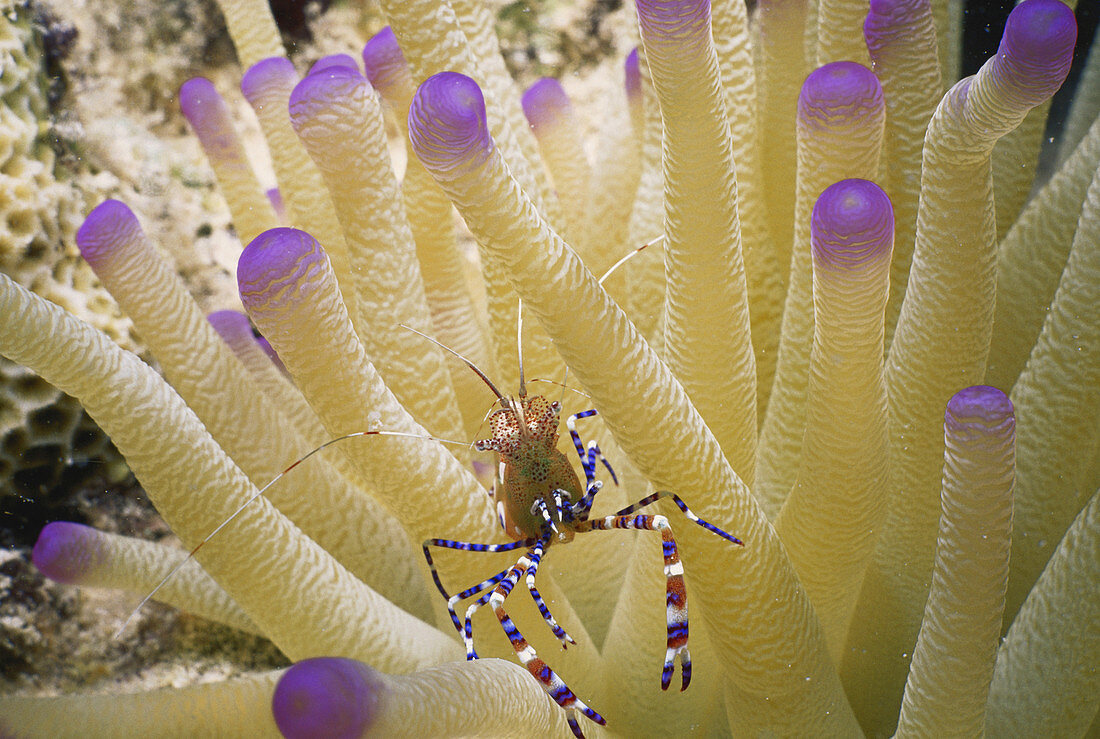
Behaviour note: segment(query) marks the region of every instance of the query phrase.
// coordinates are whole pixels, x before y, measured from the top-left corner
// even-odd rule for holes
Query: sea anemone
[[[656,489],[677,492],[697,514],[746,542],[737,548],[663,507],[680,541],[690,607],[694,683],[683,695],[660,691],[663,575],[655,536],[602,533],[549,551],[539,590],[577,644],[562,652],[528,597],[510,598],[510,614],[536,650],[618,734],[825,735],[1083,735],[1097,720],[1100,601],[1087,596],[1100,582],[1100,427],[1100,122],[1080,127],[1059,172],[1017,213],[1002,214],[997,157],[1035,160],[1046,100],[1063,84],[1077,37],[1072,10],[1056,0],[1026,0],[1012,12],[996,57],[942,94],[951,67],[937,53],[955,22],[923,0],[822,1],[809,16],[803,3],[760,0],[753,26],[741,2],[637,0],[640,53],[628,63],[627,103],[609,113],[607,169],[622,175],[606,188],[561,135],[571,112],[558,87],[542,82],[521,101],[502,67],[486,6],[467,0],[382,0],[390,26],[365,49],[366,78],[352,58],[326,59],[300,80],[262,1],[221,2],[279,178],[279,205],[258,196],[211,85],[189,82],[180,98],[216,169],[246,248],[237,269],[242,303],[280,361],[269,361],[241,314],[201,315],[125,204],[107,200],[89,215],[76,238],[84,255],[147,339],[168,380],[85,324],[0,277],[0,352],[78,398],[114,441],[170,526],[196,557],[59,522],[41,532],[33,561],[54,580],[148,591],[178,566],[157,597],[267,637],[296,665],[279,672],[151,693],[0,698],[2,735],[214,733],[313,735],[562,735],[566,717],[518,664],[491,617],[474,619],[481,660],[467,663],[415,544],[432,537],[500,542],[493,509],[466,450],[437,442],[475,434],[488,392],[463,365],[401,325],[438,337],[516,387],[518,317],[527,376],[569,380],[600,413],[603,448],[625,484],[596,498],[601,513]],[[442,580],[457,591],[510,564],[505,557],[470,553],[438,558]],[[382,100],[396,111],[412,156],[399,186],[384,143]],[[485,305],[471,291],[450,218],[453,204],[476,241]],[[663,261],[643,251],[604,287],[598,277],[620,255],[660,235]],[[342,435],[341,454],[279,470]]]

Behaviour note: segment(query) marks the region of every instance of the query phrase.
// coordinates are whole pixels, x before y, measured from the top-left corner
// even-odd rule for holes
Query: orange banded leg
[[[425,541],[422,546],[423,552],[434,582],[438,590],[447,600],[447,608],[454,627],[463,638],[467,649],[467,659],[476,659],[477,655],[473,648],[471,616],[476,607],[468,612],[464,627],[459,620],[454,607],[461,601],[478,594],[494,585],[506,576],[507,570],[503,570],[472,587],[454,595],[448,593],[440,578],[431,553],[430,547],[476,552],[504,552],[535,545],[540,540],[532,538],[503,544],[481,544],[434,538]],[[477,603],[484,604],[489,597],[487,593]],[[536,603],[542,598],[536,596]]]
[[[558,639],[563,649],[567,648],[569,644],[576,644],[575,640],[558,624],[546,605],[536,586],[535,581],[538,567],[545,552],[545,548],[550,544],[541,539],[538,543],[528,551],[530,562],[525,577],[526,586],[543,618]]]
[[[527,561],[525,582],[535,604],[544,620],[558,639],[564,650],[570,644],[576,644],[575,640],[558,624],[546,604],[535,584],[535,578],[547,545],[546,539],[539,539],[535,545],[529,548],[523,559]],[[490,601],[493,591],[488,590],[469,606],[464,617],[464,628],[459,629],[466,647],[468,661],[479,657],[474,648],[472,629],[472,618],[479,609]],[[472,596],[502,581],[511,570],[504,570],[469,589],[448,599],[448,608],[454,613],[452,603]],[[457,616],[452,616],[457,628]]]
[[[575,716],[578,711],[597,724],[606,725],[606,720],[577,697],[573,692],[549,666],[539,658],[534,649],[520,632],[503,608],[505,599],[531,565],[529,557],[525,554],[493,590],[489,602],[520,661],[539,682],[554,701],[566,711],[568,724],[576,737],[583,739],[584,735]]]
[[[682,563],[679,557],[677,545],[667,518],[662,515],[639,515],[613,515],[584,522],[577,527],[577,533],[590,530],[633,529],[656,531],[661,533],[666,581],[666,602],[667,648],[661,676],[661,690],[668,690],[674,670],[675,658],[679,656],[682,674],[681,692],[687,689],[691,678],[691,661],[688,646],[688,616]]]

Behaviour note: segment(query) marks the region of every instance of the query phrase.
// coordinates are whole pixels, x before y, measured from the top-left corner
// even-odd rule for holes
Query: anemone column
[[[894,222],[889,199],[879,187],[868,180],[845,180],[828,187],[817,200],[811,217],[815,325],[807,389],[806,428],[798,477],[774,524],[822,623],[832,658],[839,663],[862,578],[870,559],[885,510],[889,475],[887,451],[886,395],[883,374],[883,314],[886,302]]]

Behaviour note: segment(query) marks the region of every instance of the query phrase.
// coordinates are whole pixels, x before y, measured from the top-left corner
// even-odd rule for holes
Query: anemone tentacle
[[[285,672],[269,702],[281,731],[287,736],[309,735],[321,730],[326,736],[360,736],[368,733],[380,736],[446,736],[523,734],[532,736],[567,735],[564,715],[522,667],[499,659],[483,659],[468,663],[445,664],[406,675],[386,675],[357,661],[335,658],[318,658],[298,663]],[[438,705],[461,706],[461,710],[430,711],[423,708]]]
[[[752,661],[773,665],[748,679],[727,681],[727,709],[733,717],[744,715],[737,706],[757,703],[758,690],[792,701],[774,699],[765,715],[757,714],[760,725],[816,725],[855,728],[824,646],[820,629],[777,538],[745,486],[735,474],[681,386],[565,243],[552,231],[510,175],[484,124],[483,106],[475,81],[453,73],[440,73],[420,86],[410,112],[410,129],[417,154],[456,203],[474,233],[507,268],[508,277],[598,406],[616,440],[658,487],[676,488],[701,516],[744,539],[756,542],[749,557],[715,544],[705,532],[684,532],[684,562],[693,575],[725,669],[741,671],[746,648],[756,653]],[[783,634],[794,628],[809,635],[808,646],[792,651]],[[742,576],[737,584],[726,579],[716,561],[728,561]],[[571,314],[559,311],[558,295],[573,295]],[[658,427],[677,440],[675,446],[653,436]],[[642,392],[636,396],[621,393],[624,381]]]
[[[638,245],[664,235],[664,215],[665,211],[662,160],[663,138],[663,122],[653,87],[652,76],[644,48],[640,46],[635,50],[638,67],[639,88],[635,107],[640,107],[641,114],[633,113],[635,124],[642,123],[637,132],[641,145],[641,169],[628,224],[628,245]],[[662,355],[664,335],[663,327],[666,286],[663,261],[651,258],[640,260],[640,264],[632,265],[627,274],[628,287],[623,309],[657,353]]]
[[[830,185],[845,178],[873,179],[877,174],[885,113],[881,86],[868,69],[851,62],[839,62],[818,68],[804,82],[798,100],[798,174],[796,186],[795,230],[774,385],[761,431],[758,477],[755,493],[768,515],[776,515],[796,478],[805,422],[805,397],[814,327],[810,217],[817,197]]]
[[[212,438],[200,421],[163,379],[137,357],[120,349],[108,337],[0,275],[0,345],[12,357],[79,399],[92,416],[110,434],[165,519],[185,542],[195,545],[257,492],[252,484]],[[291,658],[330,653],[357,654],[398,671],[458,656],[458,646],[442,632],[403,611],[359,581],[262,497],[246,508],[196,555],[200,563],[270,638]],[[339,623],[356,623],[354,631],[336,627]]]
[[[948,403],[944,421],[945,451],[941,516],[932,581],[905,691],[896,736],[971,735],[983,732],[989,683],[992,677],[1008,578],[1008,559],[1013,521],[1013,488],[1015,481],[1015,417],[1012,404],[1001,390],[987,386],[974,386],[956,393]]]
[[[500,377],[490,352],[483,321],[469,289],[464,257],[459,248],[450,201],[415,156],[409,156],[400,188],[413,238],[431,314],[434,337],[478,366],[491,377]],[[393,111],[402,130],[409,150],[407,124],[408,110],[414,91],[411,72],[391,29],[387,26],[367,42],[362,53],[367,78]],[[451,379],[463,419],[466,436],[472,438],[483,420],[485,409],[481,397],[483,385],[478,377],[459,364],[451,362]]]
[[[556,79],[547,77],[539,80],[525,91],[522,98],[524,113],[538,142],[540,157],[548,170],[562,206],[562,236],[577,249],[583,252],[586,246],[582,226],[585,220],[589,195],[589,180],[591,173],[580,139],[576,135],[579,124],[567,94]]]
[[[1082,211],[1088,189],[1100,164],[1100,118],[1093,124],[1070,157],[1028,205],[1001,243],[997,265],[997,296],[985,382],[1007,391],[1016,383],[1035,344],[1064,270],[1079,222],[1089,223]]]
[[[241,91],[255,112],[260,123],[288,214],[287,223],[308,231],[325,244],[343,290],[349,295],[353,294],[353,280],[344,236],[332,200],[320,174],[292,126],[289,113],[289,98],[300,78],[292,63],[283,56],[273,56],[258,61],[246,70],[241,80]],[[252,239],[242,239],[243,244]],[[359,318],[353,313],[353,321]]]
[[[894,208],[896,237],[890,277],[890,295],[885,322],[886,330],[885,347],[889,348],[907,285],[915,234],[921,177],[921,158],[925,129],[944,91],[936,43],[936,30],[930,5],[924,0],[873,0],[863,26],[863,34],[871,57],[872,69],[882,84],[887,114],[884,144],[887,180],[884,184]]]
[[[250,633],[263,634],[259,628],[194,560],[185,563],[187,552],[141,539],[103,532],[80,524],[58,521],[47,525],[42,531],[33,551],[32,560],[39,571],[56,582],[91,587],[122,589],[144,594],[153,591],[169,574],[174,573],[157,592],[155,597],[159,601]]]
[[[419,84],[432,74],[445,70],[453,70],[479,78],[489,92],[486,114],[489,125],[500,142],[512,168],[528,193],[555,224],[561,220],[560,211],[541,167],[532,164],[536,149],[511,81],[500,68],[481,63],[482,51],[478,50],[466,34],[467,24],[478,21],[480,2],[458,7],[450,3],[437,3],[432,0],[387,0],[383,8],[410,67],[414,81]],[[496,263],[482,255],[488,303],[489,334],[495,363],[506,387],[518,387],[518,369],[514,339],[518,316],[516,297]],[[561,375],[561,363],[545,336],[536,335],[524,342],[525,362],[537,376],[552,377]],[[463,7],[469,12],[460,18],[457,13]]]
[[[1055,541],[1060,539],[1089,496],[1100,484],[1100,468],[1095,457],[1081,451],[1100,448],[1100,318],[1100,231],[1095,222],[1100,215],[1100,170],[1089,186],[1067,263],[1040,334],[1025,367],[1010,394],[1021,415],[1017,430],[1019,467],[1007,614],[1014,615],[1044,568]]]
[[[410,352],[407,347],[411,337],[403,325],[422,332],[431,331],[430,316],[411,231],[386,146],[380,98],[356,69],[332,68],[306,76],[294,89],[288,102],[292,126],[324,178],[346,239],[349,261],[357,266],[352,273],[351,290],[341,292],[355,307],[349,312],[359,318],[354,328],[370,359],[399,401],[433,434],[446,438],[460,437],[462,428],[453,388],[442,350],[430,344],[421,352]],[[426,383],[436,390],[430,394],[420,392]]]
[[[711,430],[736,473],[751,486],[755,473],[756,439],[756,369],[752,348],[748,298],[738,210],[738,184],[717,56],[711,38],[709,2],[642,2],[637,3],[640,27],[664,128],[663,164],[665,187],[665,271],[666,285],[663,356]]]
[[[601,126],[596,157],[591,171],[590,198],[578,252],[594,274],[602,275],[631,248],[628,232],[630,217],[641,173],[641,142],[644,117],[638,54],[635,49],[625,58],[622,84],[612,83],[608,88],[608,112]],[[606,288],[627,311],[626,277],[621,273],[605,280]]]
[[[448,449],[429,436],[396,399],[368,358],[350,325],[334,277],[320,243],[304,232],[284,228],[265,232],[244,249],[238,270],[242,299],[253,320],[271,342],[333,437],[364,430],[383,430],[424,437],[420,439],[375,436],[345,448],[383,504],[394,514],[412,538],[423,542],[440,528],[467,541],[491,541],[497,530],[489,500],[477,479]],[[558,610],[579,643],[567,653],[566,660],[595,659],[595,651],[582,626],[573,626],[573,614],[565,607]],[[516,620],[541,619],[532,603],[525,612],[517,608]],[[547,577],[542,588],[550,600],[560,597],[553,580]],[[439,624],[443,604],[434,598]]]
[[[248,160],[244,147],[233,126],[228,106],[210,81],[203,78],[194,78],[183,85],[179,92],[180,107],[200,142],[213,169],[221,191],[229,206],[234,223],[242,240],[250,240],[264,230],[278,225],[278,219]]]
[[[885,384],[883,374],[883,322],[894,228],[891,204],[883,190],[870,181],[851,179],[832,184],[818,198],[810,218],[815,326],[807,383],[806,424],[798,476],[774,523],[818,616],[834,660],[839,662],[863,576],[870,559],[885,511],[889,480]]]
[[[1019,216],[1022,209],[1029,199],[1032,183],[1036,175],[1040,151],[1052,101],[1048,98],[1031,109],[1019,125],[1000,139],[995,145],[992,164],[995,199],[997,203],[996,216],[998,240],[1002,238]],[[1063,4],[1073,11],[1077,8],[1078,0],[1063,0]],[[1041,24],[1047,21],[1037,17],[1035,24]]]
[[[110,736],[136,739],[164,734],[169,729],[183,727],[200,734],[255,736],[279,736],[271,708],[271,699],[276,683],[284,671],[280,670],[225,681],[126,694],[81,694],[42,698],[3,697],[0,702],[3,706],[0,727],[5,733],[18,731],[19,735],[50,737]]]
[[[726,0],[712,3],[712,36],[718,61],[730,130],[730,144],[736,171],[738,215],[751,323],[751,337],[756,368],[756,420],[762,418],[773,379],[783,304],[782,274],[786,269],[787,260],[781,258],[769,226],[765,197],[760,125],[758,110],[760,95],[756,69],[752,61],[753,52],[747,7],[744,3]]]
[[[1096,722],[1098,714],[1096,696],[1100,686],[1096,669],[1091,669],[1100,655],[1100,645],[1095,626],[1100,615],[1097,598],[1081,597],[1081,593],[1094,591],[1100,553],[1100,495],[1099,489],[1075,518],[1013,622],[998,652],[987,708],[987,732],[998,735],[1017,735],[1029,732],[1084,736]],[[1043,680],[1035,681],[1035,674],[1042,674]]]
[[[265,484],[312,448],[276,405],[258,390],[195,304],[177,274],[149,242],[132,212],[119,201],[109,200],[94,208],[76,235],[83,256],[135,322],[162,367],[162,371],[221,446],[257,486]],[[307,465],[296,485],[276,487],[268,498],[305,531],[367,583],[409,611],[425,618],[431,609],[417,569],[409,565],[410,538],[393,528],[391,516],[376,516],[374,503],[328,465]]]
[[[758,144],[761,151],[761,174],[765,195],[767,224],[774,243],[780,301],[786,292],[793,234],[796,163],[795,149],[787,144],[795,138],[796,107],[790,104],[798,99],[798,92],[808,71],[802,35],[806,20],[807,4],[802,0],[759,0],[754,23],[760,38],[765,40],[754,50],[759,53],[757,86]],[[770,394],[772,382],[762,377],[758,392]]]

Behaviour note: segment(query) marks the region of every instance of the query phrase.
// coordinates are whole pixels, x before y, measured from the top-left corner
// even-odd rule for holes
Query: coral
[[[87,182],[76,182],[76,175],[68,173],[51,144],[59,139],[51,127],[43,34],[35,24],[36,10],[21,5],[0,16],[0,54],[4,70],[0,96],[0,271],[101,329],[132,350],[137,348],[126,320],[74,249],[73,236],[82,216],[97,194],[86,192]],[[102,462],[111,465],[107,478],[125,476],[125,470],[108,440],[74,399],[60,392],[23,368],[0,358],[0,487],[4,488],[0,506],[14,513],[25,508],[19,498],[36,498],[43,501],[105,471]]]
[[[124,731],[147,733],[150,713],[173,719],[191,705],[218,716],[194,731],[325,733],[562,735],[565,717],[516,662],[485,608],[472,624],[485,660],[464,664],[442,602],[419,600],[429,582],[412,543],[431,537],[499,541],[492,508],[462,449],[442,445],[424,429],[462,427],[460,388],[438,347],[392,324],[426,320],[436,335],[459,335],[469,315],[430,304],[454,299],[433,280],[417,281],[415,260],[455,244],[448,233],[421,250],[419,217],[447,222],[453,202],[477,243],[488,307],[477,319],[501,376],[514,384],[517,295],[523,302],[526,369],[580,386],[601,415],[600,443],[622,473],[624,495],[637,500],[653,487],[675,491],[701,516],[745,541],[739,549],[663,509],[677,530],[691,612],[693,685],[682,695],[660,691],[664,575],[653,537],[555,547],[540,575],[540,591],[577,644],[562,652],[528,597],[508,600],[514,623],[583,700],[608,718],[607,733],[841,735],[992,730],[1081,735],[1097,717],[1095,599],[1072,596],[1096,589],[1097,446],[1097,187],[1056,187],[1040,199],[1078,219],[1064,265],[1006,287],[1051,304],[1026,363],[998,390],[980,386],[993,344],[999,251],[994,208],[994,146],[1060,86],[1076,39],[1072,13],[1057,0],[1027,0],[1013,11],[998,54],[929,109],[922,98],[904,124],[889,128],[889,96],[905,83],[888,61],[915,52],[939,67],[936,48],[903,49],[908,23],[929,31],[927,6],[904,0],[876,0],[865,33],[883,83],[854,62],[833,62],[813,74],[798,108],[773,101],[763,117],[797,138],[798,186],[789,194],[760,168],[738,166],[746,138],[768,141],[752,116],[753,77],[783,79],[776,56],[749,53],[749,23],[740,2],[639,0],[641,110],[632,102],[633,143],[642,147],[637,189],[622,190],[631,239],[652,228],[668,237],[667,271],[641,254],[626,269],[628,294],[617,303],[562,234],[592,245],[613,230],[564,212],[492,40],[486,6],[466,0],[382,2],[416,91],[364,54],[382,98],[404,112],[412,163],[401,198],[380,146],[378,97],[346,59],[326,60],[302,79],[282,54],[273,20],[258,0],[224,0],[223,8],[246,72],[243,92],[260,112],[290,223],[253,238],[237,264],[240,299],[292,378],[266,359],[238,315],[219,314],[204,323],[122,202],[102,202],[79,230],[82,251],[146,333],[169,382],[85,323],[0,276],[0,351],[74,394],[111,435],[162,514],[199,562],[165,597],[258,629],[296,664],[279,681],[270,673],[210,685],[124,696],[0,697],[0,732],[50,734],[77,711],[93,731],[132,711]],[[129,542],[61,524],[44,530],[35,559],[59,577],[142,587],[181,554],[147,557]],[[803,58],[826,62],[851,52],[859,24],[853,3],[821,2]],[[500,555],[438,557],[442,581],[464,587],[509,564]],[[891,249],[913,256],[895,328],[886,279]],[[296,460],[313,444],[343,435],[341,458]],[[920,188],[896,180],[915,175],[914,146],[879,145],[923,133]],[[780,346],[774,388],[759,361],[761,346]],[[787,250],[768,245],[784,228],[792,232],[789,276],[776,278]],[[751,207],[772,197],[790,201],[793,221]],[[778,3],[761,3],[779,29],[801,21]],[[365,219],[343,196],[379,203],[377,219]],[[1059,479],[1057,515],[1037,515]],[[1007,554],[1010,539],[1030,548],[1021,562]],[[371,525],[387,545],[353,539]],[[361,263],[411,277],[355,272]]]

